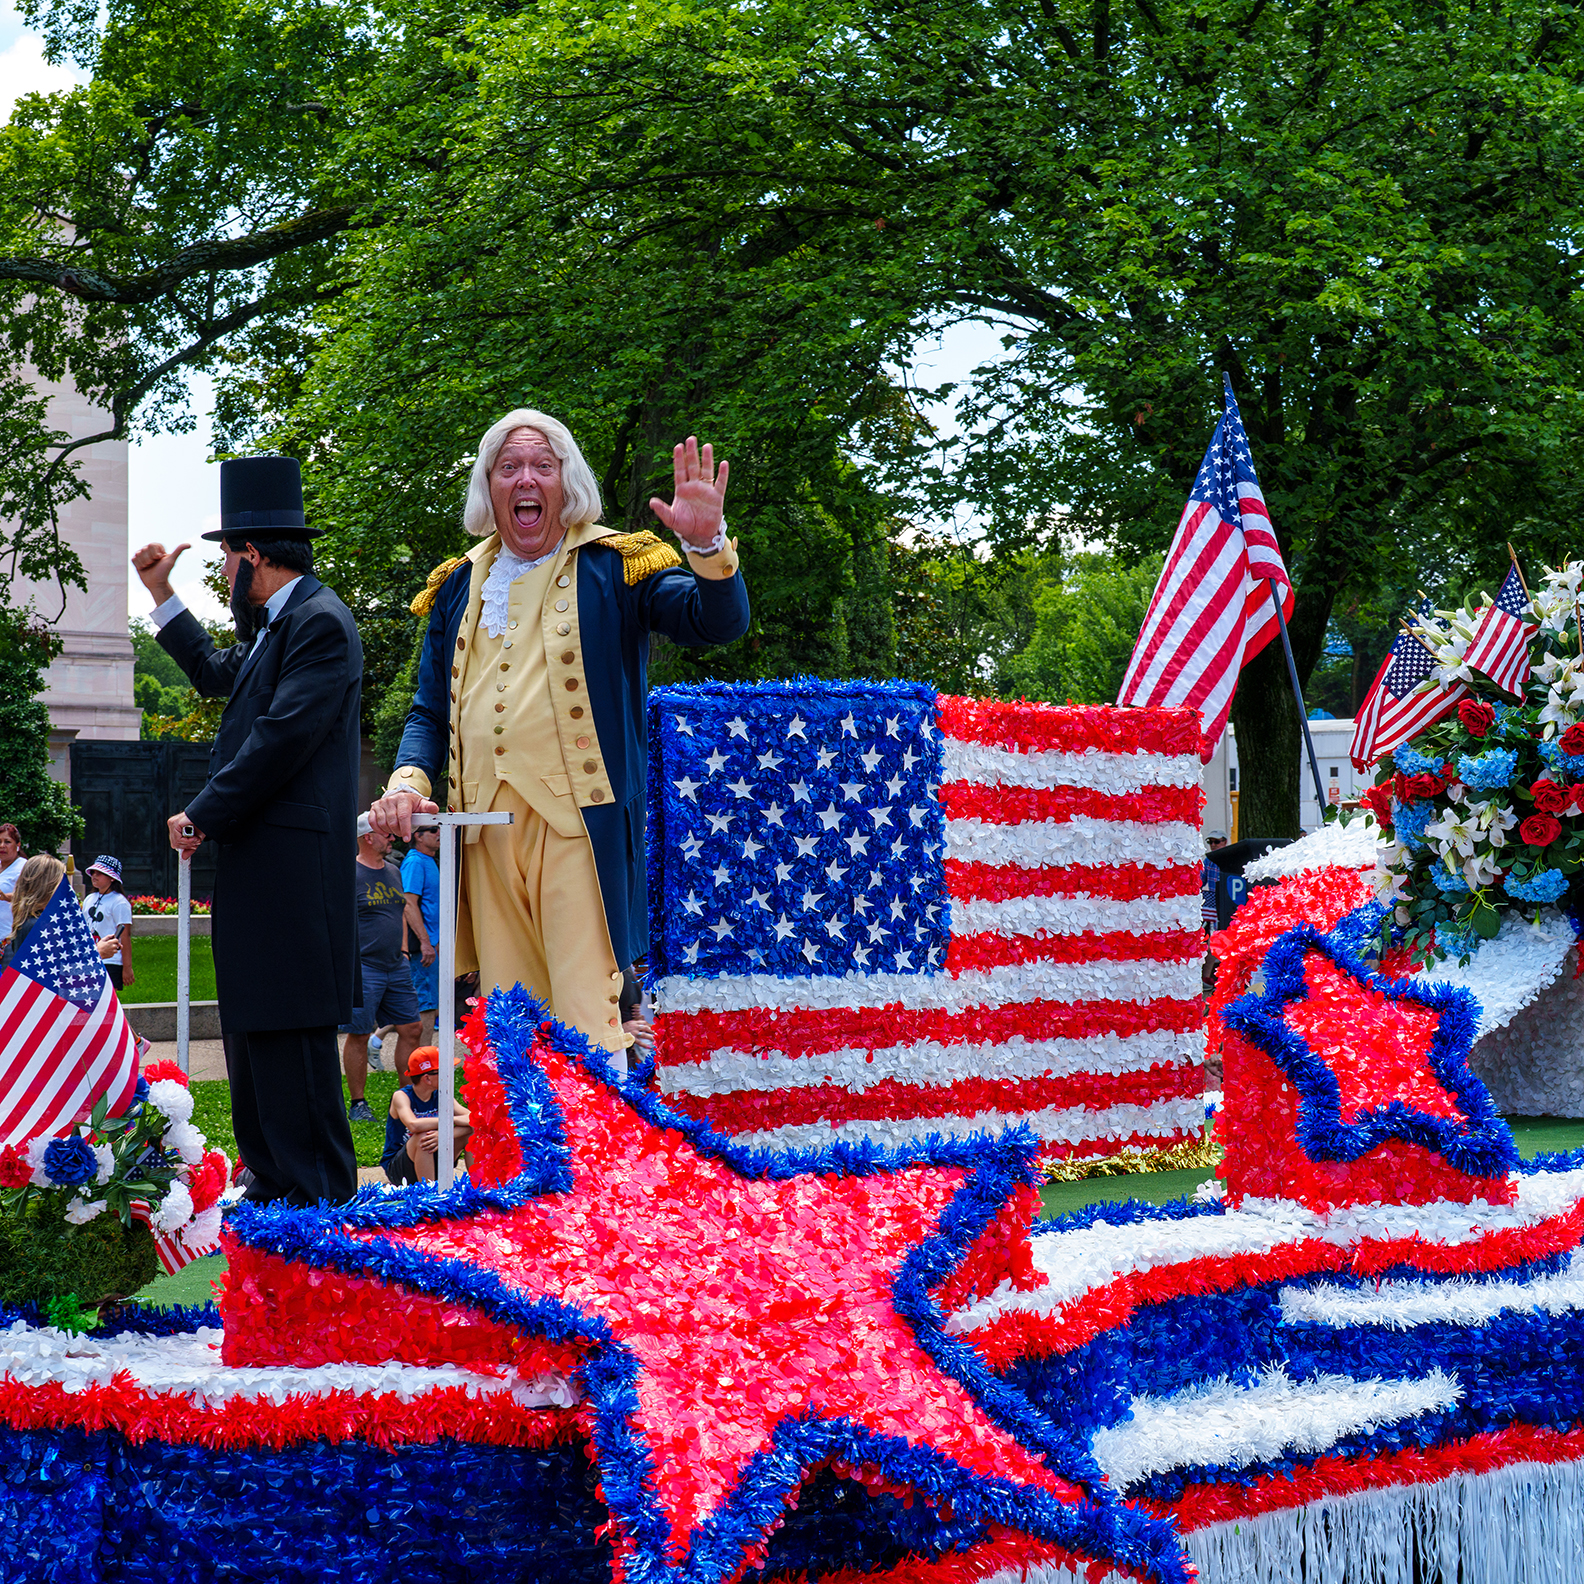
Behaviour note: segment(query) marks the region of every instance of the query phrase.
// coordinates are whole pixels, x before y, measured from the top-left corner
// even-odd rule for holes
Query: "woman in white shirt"
[[[108,975],[117,991],[135,982],[131,959],[131,933],[132,911],[122,889],[120,861],[113,856],[101,855],[85,872],[94,892],[83,899],[84,911]]]
[[[20,834],[16,826],[8,822],[0,825],[0,939],[10,935],[13,923],[12,898],[26,858],[23,854]]]

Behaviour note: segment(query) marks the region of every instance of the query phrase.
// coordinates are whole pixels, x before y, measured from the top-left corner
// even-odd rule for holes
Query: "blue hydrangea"
[[[54,1184],[65,1187],[76,1187],[94,1178],[99,1167],[92,1149],[80,1135],[74,1134],[66,1138],[53,1140],[46,1148],[43,1160],[44,1170]]]
[[[1424,830],[1436,813],[1435,807],[1428,799],[1409,803],[1393,802],[1393,829],[1397,839],[1415,851],[1423,850],[1424,844]]]
[[[1447,869],[1441,861],[1437,860],[1431,864],[1427,877],[1441,892],[1449,894],[1468,894],[1469,887],[1461,874]]]
[[[1491,791],[1509,786],[1516,769],[1518,755],[1516,749],[1490,749],[1474,757],[1459,755],[1457,765],[1459,778],[1472,790]]]
[[[1440,775],[1443,761],[1417,752],[1409,747],[1404,746],[1392,750],[1392,758],[1398,772],[1406,776],[1421,774]]]
[[[1471,954],[1481,945],[1481,938],[1469,927],[1443,923],[1435,927],[1436,947],[1449,958],[1458,958]]]
[[[1538,751],[1541,758],[1550,769],[1570,775],[1577,779],[1584,779],[1584,755],[1570,755],[1564,752],[1557,741],[1542,741],[1538,746]]]
[[[1561,871],[1556,869],[1544,869],[1525,882],[1509,877],[1505,883],[1505,889],[1509,897],[1536,903],[1552,903],[1558,900],[1567,889],[1568,881]]]

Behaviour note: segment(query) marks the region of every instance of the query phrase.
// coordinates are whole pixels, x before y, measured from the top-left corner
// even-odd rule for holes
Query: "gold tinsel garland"
[[[1200,1141],[1180,1144],[1166,1150],[1126,1151],[1107,1156],[1070,1159],[1050,1162],[1043,1169],[1047,1181],[1076,1181],[1082,1179],[1213,1167],[1220,1163],[1224,1152],[1222,1146],[1207,1137]]]

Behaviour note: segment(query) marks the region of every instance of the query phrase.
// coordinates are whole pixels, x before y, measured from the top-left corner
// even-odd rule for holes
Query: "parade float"
[[[229,1267],[216,1309],[122,1312],[86,1335],[7,1314],[0,1573],[28,1580],[469,1579],[1076,1584],[1076,1580],[1561,1581],[1584,1573],[1584,1364],[1573,1256],[1584,1236],[1584,1156],[1524,1162],[1471,1060],[1484,1013],[1470,989],[1437,977],[1477,966],[1434,957],[1385,903],[1347,854],[1378,839],[1363,825],[1244,908],[1213,1010],[1225,1071],[1221,1176],[1187,1201],[1113,1203],[1037,1220],[1043,1161],[1187,1133],[1198,1044],[1170,1006],[1190,995],[1188,883],[1150,918],[1110,909],[1194,860],[1171,789],[1171,713],[983,709],[878,687],[702,690],[667,710],[721,728],[692,769],[661,752],[663,840],[653,885],[663,1060],[625,1076],[519,990],[494,992],[466,1029],[468,1099],[478,1133],[472,1180],[363,1194],[339,1207],[236,1206],[222,1234]],[[786,797],[755,787],[760,754],[783,761],[806,748],[829,788],[792,766]],[[1085,774],[1132,815],[1096,824]],[[858,873],[838,911],[813,870]],[[758,861],[780,820],[792,855]],[[923,1080],[909,1083],[901,1047],[918,1051]]]

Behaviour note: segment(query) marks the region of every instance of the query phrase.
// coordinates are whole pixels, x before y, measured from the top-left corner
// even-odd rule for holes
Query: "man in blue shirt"
[[[438,825],[421,823],[421,819],[414,823],[412,846],[402,862],[401,877],[405,895],[404,917],[410,942],[409,968],[422,1022],[421,1044],[427,1045],[433,1041],[438,1002],[439,867],[437,862],[441,836]]]

